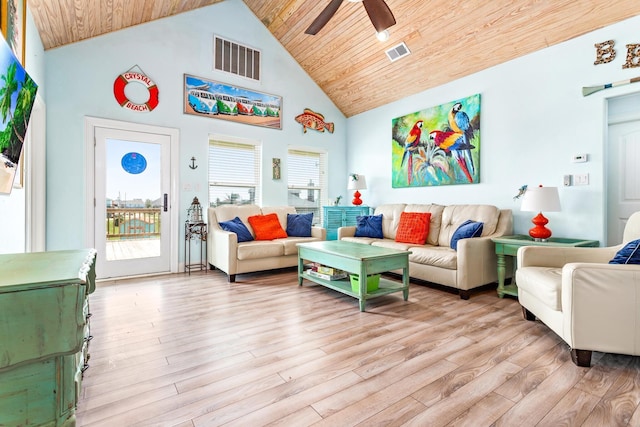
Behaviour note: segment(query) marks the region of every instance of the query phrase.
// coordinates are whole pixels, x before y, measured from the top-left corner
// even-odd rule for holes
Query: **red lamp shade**
[[[541,186],[527,189],[523,197],[521,211],[527,211],[540,212],[531,220],[535,226],[529,230],[529,234],[534,240],[543,241],[548,239],[552,234],[551,230],[544,226],[549,222],[547,218],[542,215],[542,211],[555,212],[561,210],[557,187],[545,187]]]

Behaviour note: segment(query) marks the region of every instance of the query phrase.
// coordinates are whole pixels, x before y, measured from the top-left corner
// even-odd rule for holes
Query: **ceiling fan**
[[[396,22],[392,12],[384,0],[347,0],[353,2],[357,2],[362,1],[366,11],[373,25],[378,33],[380,33],[392,26],[396,24]],[[305,32],[306,34],[313,35],[317,34],[328,22],[336,12],[344,0],[332,0],[329,4],[312,23]]]

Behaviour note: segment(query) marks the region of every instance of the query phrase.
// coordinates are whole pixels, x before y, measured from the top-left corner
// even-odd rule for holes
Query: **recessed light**
[[[388,40],[390,36],[390,34],[388,30],[384,30],[384,31],[377,33],[376,36],[379,41],[383,42]]]

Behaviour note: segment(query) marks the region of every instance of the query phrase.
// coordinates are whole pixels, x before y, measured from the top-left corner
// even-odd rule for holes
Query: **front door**
[[[96,268],[98,278],[108,278],[171,272],[171,256],[178,248],[172,248],[171,230],[172,214],[170,193],[171,179],[171,138],[168,134],[95,126],[94,131],[95,144],[94,161],[94,172],[95,203],[94,216],[95,244],[98,254]]]

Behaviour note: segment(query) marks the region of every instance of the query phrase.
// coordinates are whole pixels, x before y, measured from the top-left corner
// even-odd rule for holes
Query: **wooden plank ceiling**
[[[330,0],[242,0],[246,4],[348,118],[415,93],[440,85],[625,19],[640,14],[640,1],[635,0],[478,0],[452,2],[448,0],[386,0],[398,23],[390,29],[391,37],[387,42],[379,42],[375,37],[375,32],[362,4],[344,1],[330,22],[315,36],[305,35],[304,31]],[[223,0],[27,0],[46,50],[142,23],[217,3]],[[391,63],[384,51],[404,41],[413,54]],[[640,37],[635,40],[618,40],[617,45],[623,58],[626,43],[640,43]]]

